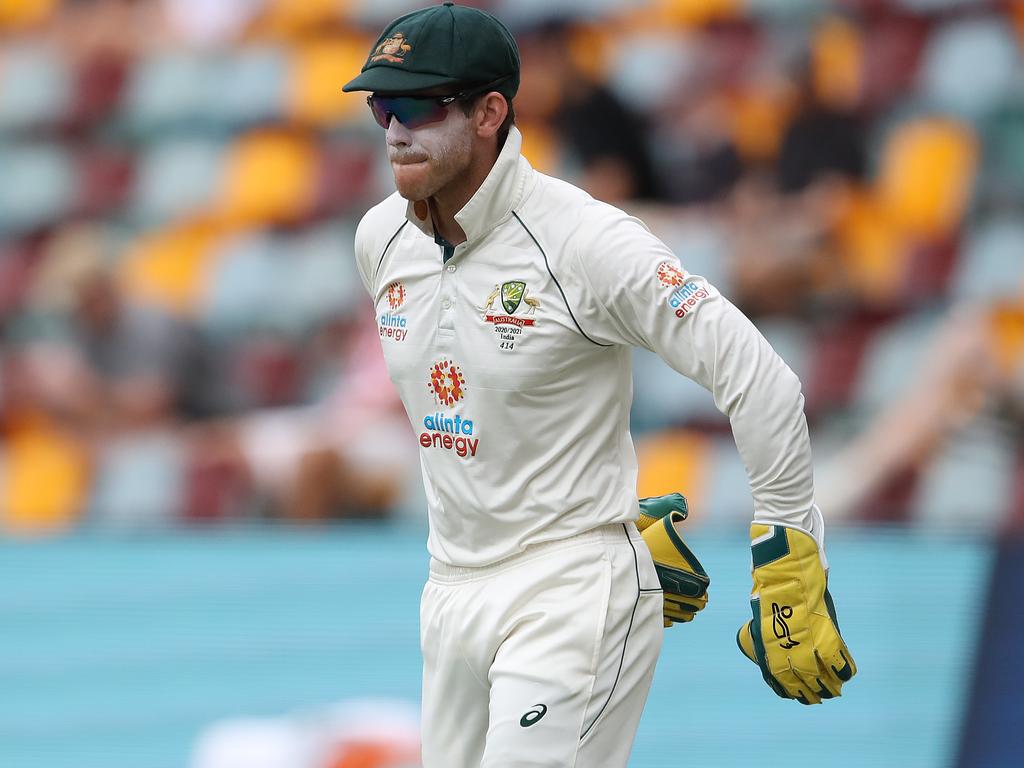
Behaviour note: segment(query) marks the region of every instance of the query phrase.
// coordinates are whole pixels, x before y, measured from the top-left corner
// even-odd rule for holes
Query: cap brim
[[[377,66],[367,69],[342,87],[344,92],[363,91],[394,93],[412,93],[437,87],[458,84],[460,81],[444,75],[412,72],[389,66]]]

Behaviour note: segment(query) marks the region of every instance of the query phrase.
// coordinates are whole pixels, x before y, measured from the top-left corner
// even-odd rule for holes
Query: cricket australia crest
[[[493,325],[500,342],[499,347],[504,350],[514,349],[514,344],[523,333],[523,329],[536,325],[535,313],[542,303],[536,298],[529,295],[529,290],[526,282],[521,280],[511,280],[500,284],[496,284],[488,296],[482,309],[484,321]]]
[[[513,314],[519,306],[525,293],[526,285],[524,281],[510,281],[502,284],[500,288],[500,295],[502,306],[509,315]]]
[[[396,32],[392,36],[385,39],[375,48],[367,63],[376,62],[382,60],[396,64],[401,64],[405,63],[405,55],[412,50],[412,46],[407,40],[403,32]]]

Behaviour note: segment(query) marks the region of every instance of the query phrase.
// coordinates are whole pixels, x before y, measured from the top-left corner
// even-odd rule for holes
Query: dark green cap
[[[368,91],[390,93],[411,93],[441,86],[468,86],[494,83],[493,90],[511,99],[518,90],[520,79],[520,60],[517,45],[509,30],[495,17],[481,10],[446,2],[401,16],[386,27],[371,51],[359,75],[343,87],[343,91]]]

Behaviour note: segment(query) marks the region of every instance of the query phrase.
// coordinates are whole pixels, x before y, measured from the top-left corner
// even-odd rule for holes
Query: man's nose
[[[411,143],[411,133],[395,116],[391,115],[386,133],[387,144],[396,147],[405,146]]]

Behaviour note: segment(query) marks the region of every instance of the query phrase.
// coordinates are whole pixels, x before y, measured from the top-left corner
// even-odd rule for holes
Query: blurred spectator
[[[324,329],[312,347],[330,366],[317,377],[323,390],[313,404],[255,411],[221,423],[200,428],[196,442],[200,465],[244,474],[275,511],[288,520],[309,522],[348,518],[379,518],[394,510],[416,480],[416,451],[414,438],[396,392],[387,377],[375,324],[360,322],[356,324],[337,323]]]
[[[718,90],[713,87],[697,85],[687,89],[685,98],[664,107],[663,115],[673,128],[662,128],[661,136],[673,143],[674,149],[662,169],[670,199],[681,204],[697,204],[721,200],[741,178],[743,169],[739,154],[729,130],[730,121],[727,104]]]
[[[994,422],[1014,412],[1019,419],[1024,401],[1024,302],[1016,306],[962,307],[943,320],[935,330],[922,364],[903,390],[823,467],[818,485],[818,500],[837,518],[857,516],[870,520],[901,518],[908,512],[886,507],[886,491],[896,482],[904,484],[924,474],[929,465],[936,463],[955,441],[968,439],[966,433],[982,419]],[[911,508],[910,515],[920,515],[921,522],[997,527],[1008,522],[1014,503],[1012,481],[1009,495],[993,492],[992,481],[981,480],[971,462],[960,462],[948,493],[936,504],[924,504],[918,511]]]
[[[820,27],[812,47],[811,64],[802,83],[800,102],[783,138],[778,163],[778,183],[782,192],[789,193],[803,190],[815,181],[834,175],[853,181],[862,181],[866,170],[866,137],[861,115],[862,87],[861,81],[862,55],[859,34],[851,23],[831,20]]]
[[[534,119],[549,120],[571,157],[567,161],[578,166],[581,186],[597,198],[613,202],[634,199],[644,200],[657,199],[661,196],[645,134],[639,120],[607,85],[593,77],[594,65],[588,66],[578,60],[582,57],[598,57],[603,54],[598,47],[589,48],[587,42],[564,20],[553,20],[530,31],[521,41],[525,92],[516,98],[516,107],[527,121]]]
[[[58,311],[68,345],[79,353],[80,370],[72,387],[78,400],[78,412],[94,427],[115,432],[172,424],[177,417],[189,419],[207,415],[213,408],[207,387],[215,380],[198,329],[150,304],[142,305],[129,301],[123,294],[114,271],[115,258],[102,233],[90,228],[71,227],[61,232],[51,245],[49,257],[40,270],[36,288],[37,309]]]

